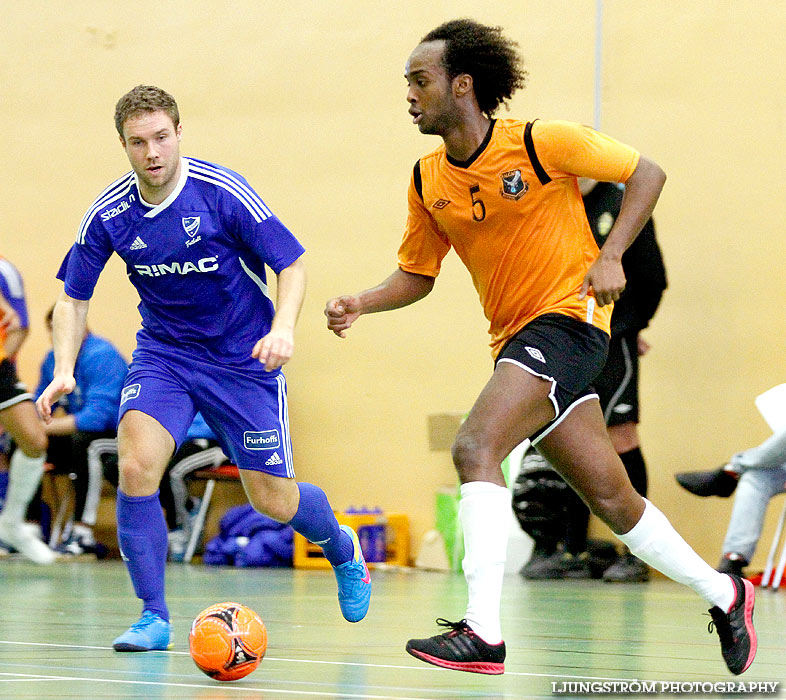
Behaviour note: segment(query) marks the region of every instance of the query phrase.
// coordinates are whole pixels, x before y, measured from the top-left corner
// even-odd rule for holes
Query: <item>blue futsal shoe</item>
[[[358,622],[366,616],[369,607],[371,594],[371,583],[370,574],[363,556],[357,534],[348,526],[342,524],[340,528],[352,538],[354,550],[353,557],[347,562],[333,567],[338,585],[338,598],[341,611],[345,619],[350,622]]]
[[[150,611],[144,611],[140,620],[130,627],[126,632],[115,639],[113,645],[114,651],[125,652],[138,652],[154,650],[165,650],[170,648],[171,624],[158,615]]]

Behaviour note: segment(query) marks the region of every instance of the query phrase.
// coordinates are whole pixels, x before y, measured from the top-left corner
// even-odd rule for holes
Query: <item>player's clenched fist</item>
[[[327,328],[340,337],[345,337],[345,332],[361,314],[358,302],[356,298],[352,296],[341,296],[332,299],[327,302],[325,310],[325,314],[327,318]]]

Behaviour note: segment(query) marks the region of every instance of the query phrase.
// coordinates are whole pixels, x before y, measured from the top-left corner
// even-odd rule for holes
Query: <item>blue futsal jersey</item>
[[[140,197],[136,176],[132,171],[113,183],[97,198],[83,217],[76,241],[67,254],[57,275],[64,283],[65,294],[79,300],[90,300],[99,275],[114,251],[126,262],[128,277],[139,293],[142,327],[137,336],[138,348],[152,350],[162,346],[226,365],[244,365],[256,341],[269,332],[275,309],[266,287],[265,265],[278,273],[300,258],[305,249],[270,210],[242,176],[221,166],[191,158],[182,158],[180,181],[163,203],[152,206]]]

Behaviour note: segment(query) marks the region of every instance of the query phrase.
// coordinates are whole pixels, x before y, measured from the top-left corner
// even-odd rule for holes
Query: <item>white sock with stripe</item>
[[[500,618],[500,603],[511,515],[511,495],[508,489],[489,482],[476,481],[462,484],[459,517],[464,534],[465,554],[462,564],[468,587],[468,603],[465,617],[471,628],[487,643],[496,644],[502,641]]]

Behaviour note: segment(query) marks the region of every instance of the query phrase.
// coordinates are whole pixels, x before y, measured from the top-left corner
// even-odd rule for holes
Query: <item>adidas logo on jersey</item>
[[[131,245],[129,250],[137,250],[142,249],[148,247],[143,241],[138,235]]]
[[[283,461],[280,457],[276,451],[265,463],[266,466],[270,466],[279,465],[283,463]]]

